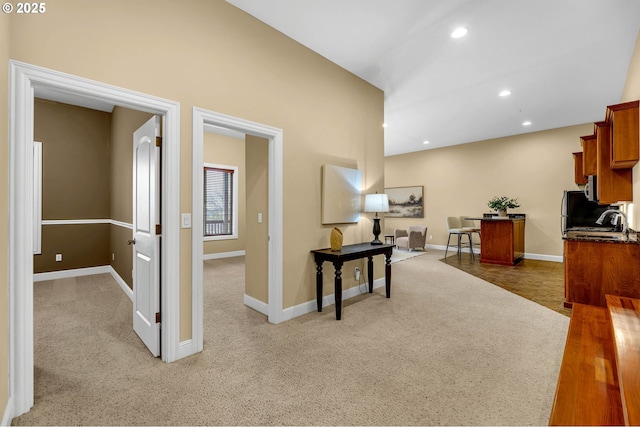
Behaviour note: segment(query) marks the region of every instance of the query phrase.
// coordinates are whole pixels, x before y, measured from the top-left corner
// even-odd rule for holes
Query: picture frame
[[[384,188],[386,189],[384,190],[388,197],[389,201],[389,212],[386,213],[385,217],[396,218],[424,218],[424,186],[409,186],[405,187]]]
[[[362,173],[359,169],[342,167],[334,165],[324,164],[322,170],[322,225],[335,224],[357,223],[360,219],[361,203],[361,191]]]

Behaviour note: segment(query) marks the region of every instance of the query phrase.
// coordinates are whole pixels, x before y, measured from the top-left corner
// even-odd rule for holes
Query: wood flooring
[[[462,253],[460,259],[455,252],[441,261],[523,297],[567,316],[571,317],[571,309],[563,307],[564,297],[564,263],[525,259],[514,266],[493,265],[479,262],[480,257],[477,253],[473,260],[469,253]]]

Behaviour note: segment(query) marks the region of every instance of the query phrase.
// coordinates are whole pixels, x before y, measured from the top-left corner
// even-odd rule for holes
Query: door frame
[[[193,314],[192,335],[194,350],[201,351],[203,347],[203,198],[203,159],[204,129],[205,125],[217,126],[268,139],[269,147],[268,185],[269,213],[268,231],[269,235],[268,250],[268,319],[270,323],[280,323],[286,320],[283,311],[283,141],[283,130],[277,128],[193,106],[193,141],[192,154],[193,158],[192,233],[192,306]]]
[[[9,412],[11,418],[27,413],[34,404],[33,309],[33,184],[34,96],[39,90],[60,95],[64,99],[82,99],[106,103],[156,114],[163,116],[162,211],[163,225],[161,257],[161,284],[163,326],[161,331],[162,361],[170,362],[189,355],[189,348],[182,348],[179,341],[180,324],[180,250],[179,228],[180,176],[180,103],[17,61],[10,59],[9,108],[9,333],[10,346],[9,363]]]

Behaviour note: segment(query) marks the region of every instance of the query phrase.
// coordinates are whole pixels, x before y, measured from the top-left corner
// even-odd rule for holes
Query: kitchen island
[[[511,217],[501,217],[497,216],[480,218],[481,224],[481,253],[480,262],[484,263],[504,265],[514,265],[521,261],[524,257],[525,227],[525,218],[515,215]]]

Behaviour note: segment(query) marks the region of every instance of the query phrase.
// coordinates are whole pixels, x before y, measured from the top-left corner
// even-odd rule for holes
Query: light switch
[[[181,227],[184,228],[191,228],[191,214],[189,213],[182,213],[181,218]]]
[[[263,221],[263,217],[262,213],[258,213],[258,223],[262,223]]]

